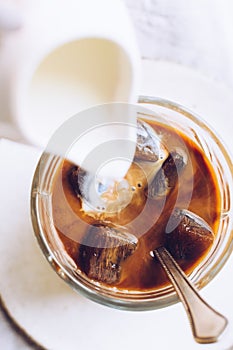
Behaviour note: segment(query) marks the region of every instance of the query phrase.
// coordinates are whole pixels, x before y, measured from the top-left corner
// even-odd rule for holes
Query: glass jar
[[[44,152],[41,157],[34,175],[31,193],[31,214],[34,231],[42,251],[50,264],[61,278],[74,289],[92,300],[102,304],[120,309],[133,310],[147,310],[165,307],[177,302],[178,299],[173,287],[169,285],[159,289],[147,291],[136,291],[122,290],[95,282],[79,272],[73,261],[64,249],[53,222],[52,205],[52,189],[56,173],[64,160],[60,157]],[[231,253],[233,248],[233,208],[232,204],[233,196],[232,180],[233,170],[230,156],[219,138],[203,120],[182,106],[167,100],[158,98],[141,96],[138,101],[138,106],[148,107],[148,114],[142,117],[153,120],[155,116],[161,117],[174,128],[183,132],[203,150],[206,156],[210,160],[219,184],[221,199],[221,213],[219,226],[213,246],[205,257],[189,276],[190,280],[200,289],[212,280],[224,265]]]

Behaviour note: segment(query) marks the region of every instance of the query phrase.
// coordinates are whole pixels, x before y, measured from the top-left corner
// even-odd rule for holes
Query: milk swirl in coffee
[[[88,173],[83,169],[65,160],[58,171],[54,182],[52,199],[53,217],[56,229],[65,249],[77,266],[77,271],[91,280],[108,286],[135,291],[144,291],[159,288],[169,283],[166,276],[159,263],[151,257],[150,251],[160,246],[165,246],[187,274],[191,271],[202,261],[211,247],[218,229],[220,214],[220,191],[214,171],[211,164],[201,148],[188,136],[168,125],[149,120],[138,119],[137,126],[137,145],[134,159],[128,172],[122,181],[109,184],[100,184],[97,190],[99,195],[97,203],[91,207],[88,183],[92,175]]]

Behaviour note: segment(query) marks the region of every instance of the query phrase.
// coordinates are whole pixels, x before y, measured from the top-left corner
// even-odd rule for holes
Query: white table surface
[[[196,69],[207,76],[211,77],[233,88],[232,69],[231,63],[232,53],[227,46],[223,36],[226,31],[223,20],[219,18],[218,5],[215,4],[220,0],[193,0],[188,2],[184,0],[125,0],[128,7],[130,15],[135,23],[136,32],[142,56],[155,59],[167,60],[183,64]],[[7,320],[0,308],[0,349],[5,350],[28,350],[33,348],[15,331]],[[223,7],[228,5],[228,1],[220,1]]]

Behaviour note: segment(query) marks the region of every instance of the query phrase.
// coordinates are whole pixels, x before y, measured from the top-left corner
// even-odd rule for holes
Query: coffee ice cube
[[[188,210],[182,210],[176,209],[173,214],[171,218],[171,223],[172,227],[176,227],[170,232],[165,234],[165,244],[166,248],[170,251],[174,258],[181,259],[191,259],[196,258],[206,252],[211,246],[214,240],[214,235],[212,230],[210,226],[199,216],[195,214]]]
[[[139,119],[137,121],[137,142],[135,156],[135,160],[150,162],[155,162],[166,159],[167,155],[167,151],[161,140],[161,137],[158,136],[155,131],[151,126],[145,122]]]
[[[148,187],[147,193],[149,198],[154,198],[164,196],[168,194],[176,185],[178,183],[178,179],[179,175],[185,166],[187,162],[185,155],[180,152],[174,151],[169,154],[169,155],[162,165],[160,169],[151,182]]]
[[[82,271],[91,279],[111,285],[119,281],[121,274],[121,265],[129,256],[133,254],[137,246],[137,238],[126,230],[128,229],[118,226],[114,226],[111,224],[105,224],[101,223],[92,226],[86,234],[79,249],[78,258],[79,265]]]

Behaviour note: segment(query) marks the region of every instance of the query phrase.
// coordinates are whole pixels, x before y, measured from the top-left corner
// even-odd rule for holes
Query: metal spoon
[[[199,252],[206,247],[206,241],[208,236],[209,245],[211,241],[211,232],[209,226],[205,225],[204,221],[200,218],[188,211],[183,210],[177,211],[177,215],[174,214],[174,219],[179,218],[180,222],[175,230],[169,234],[164,246],[157,247],[150,252],[151,257],[158,259],[175,289],[179,298],[183,304],[190,321],[194,339],[199,343],[211,343],[216,342],[226,327],[228,323],[227,319],[204,301],[193,284],[189,280],[185,274],[165,247],[170,247],[170,251],[175,257],[184,256],[188,256],[193,252],[189,250],[191,239],[195,243],[195,247]],[[79,264],[82,270],[86,273],[88,277],[100,281],[111,284],[119,280],[121,272],[121,263],[131,255],[133,254],[137,246],[137,238],[131,234],[124,227],[99,224],[92,227],[84,238],[79,251]],[[185,227],[186,234],[183,238],[182,232]],[[179,234],[179,239],[177,235],[177,229]],[[205,236],[205,240],[201,239]]]
[[[195,287],[189,280],[183,271],[179,266],[164,246],[151,251],[151,256],[158,259],[167,274],[167,275],[174,287],[180,300],[183,304],[190,321],[193,335],[196,342],[201,343],[211,343],[216,342],[225,329],[228,323],[227,319],[222,315],[211,307],[200,295]]]
[[[112,284],[119,280],[120,276],[120,267],[122,262],[135,252],[137,245],[137,239],[132,235],[121,227],[107,226],[101,225],[97,225],[92,227],[86,236],[80,248],[79,255],[80,260],[79,263],[82,269],[89,277],[103,282]],[[176,291],[179,298],[183,304],[190,321],[193,335],[195,340],[199,343],[211,343],[216,342],[226,327],[228,322],[225,317],[215,310],[202,299],[194,285],[190,282],[185,274],[165,247],[161,246],[150,252],[151,257],[158,259],[168,276]]]

